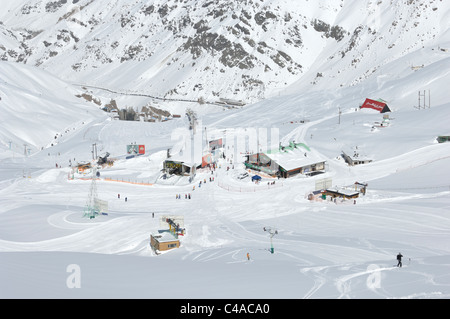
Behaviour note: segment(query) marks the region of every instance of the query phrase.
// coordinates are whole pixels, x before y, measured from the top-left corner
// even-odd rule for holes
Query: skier
[[[250,260],[250,256],[248,252],[247,255],[247,259]]]
[[[403,257],[401,253],[399,252],[397,256],[397,258],[398,262],[397,267],[402,267],[402,263],[401,258]]]
[[[120,194],[118,194],[118,199],[120,199]]]
[[[125,197],[125,202],[127,202],[127,197]]]

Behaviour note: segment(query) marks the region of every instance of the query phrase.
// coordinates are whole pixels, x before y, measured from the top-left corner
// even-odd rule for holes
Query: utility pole
[[[420,105],[421,97],[423,97],[423,102],[424,100],[423,107],[425,110],[426,106],[426,100],[425,98],[426,92],[425,89],[423,94],[420,93],[420,91],[418,92],[419,98],[419,108],[420,110]]]
[[[423,98],[423,108],[425,109],[427,107],[426,102],[426,89],[425,91],[424,89],[423,94],[419,91],[418,92],[418,107],[417,107],[420,111],[421,105],[422,96]],[[428,108],[432,107],[431,106],[431,103],[430,90],[428,90]]]
[[[94,161],[97,157],[97,147],[96,143],[93,143],[92,146],[92,153],[93,159]]]
[[[89,217],[90,219],[95,218],[95,217],[99,212],[98,202],[98,198],[96,182],[96,167],[95,165],[92,169],[92,180],[89,193],[88,199],[84,210],[84,214],[83,217]]]
[[[341,120],[341,109],[339,106],[339,120],[338,124],[340,124]]]
[[[207,135],[207,128],[205,125],[205,135],[206,145],[209,153],[209,145]]]

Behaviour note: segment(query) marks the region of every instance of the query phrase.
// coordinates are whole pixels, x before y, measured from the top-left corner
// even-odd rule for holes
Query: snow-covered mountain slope
[[[73,134],[73,131],[96,118],[106,116],[104,112],[90,103],[84,102],[74,96],[78,93],[72,86],[49,73],[38,68],[11,62],[0,62],[0,104],[1,114],[0,121],[1,125],[0,138],[2,151],[10,150],[13,152],[2,152],[2,156],[32,154],[57,144],[62,136],[68,133]]]
[[[336,1],[252,1],[187,0],[183,1],[130,1],[126,0],[100,1],[85,0],[75,1],[3,0],[0,16],[0,56],[2,60],[15,61],[37,66],[56,74],[67,81],[102,86],[112,89],[139,91],[161,97],[187,98],[213,101],[223,98],[242,100],[249,103],[271,96],[295,82],[294,91],[302,92],[317,88],[334,88],[350,86],[386,71],[384,66],[417,51],[427,50],[422,58],[403,59],[401,63],[404,70],[416,66],[426,65],[436,60],[427,55],[450,47],[449,32],[450,10],[446,1],[358,1],[354,0]]]
[[[5,1],[0,20],[0,54],[9,61],[0,61],[0,296],[4,298],[183,298],[294,298],[450,298],[449,195],[450,191],[450,143],[437,143],[437,135],[448,135],[450,60],[447,49],[449,4],[443,1],[335,1],[240,1],[239,5],[218,1],[70,1]],[[210,105],[171,103],[162,105],[182,115],[187,104],[199,113],[198,133],[204,146],[208,139],[225,137],[225,158],[219,158],[216,172],[199,169],[193,181],[184,176],[161,179],[161,167],[169,149],[179,154],[188,151],[179,140],[191,138],[186,117],[163,122],[114,121],[95,104],[76,97],[82,90],[74,82],[115,89],[150,93],[183,97],[189,99],[231,97],[242,99],[261,97],[256,89],[243,91],[243,75],[263,81],[266,99],[242,108],[225,110]],[[284,146],[291,141],[302,142],[327,161],[325,174],[278,179],[264,176],[260,184],[236,177],[245,172],[241,153],[229,148],[227,137],[239,130],[241,145],[256,132],[270,135],[273,129]],[[90,161],[94,143],[100,155],[108,151],[115,160],[114,166],[98,169],[101,175],[95,186],[98,198],[108,202],[108,214],[86,219],[83,212],[94,189],[90,180],[70,179],[72,163]],[[149,245],[149,235],[161,229],[160,216],[183,215],[187,231],[180,248],[155,256]],[[367,193],[352,201],[309,201],[308,196],[322,179],[331,179],[334,187],[354,187],[355,181],[368,183]],[[357,109],[366,97],[386,100],[391,110],[386,127],[380,125],[384,115],[372,109]],[[341,157],[341,151],[356,151],[374,160],[367,164],[348,166]],[[145,144],[147,154],[126,160],[126,144]],[[226,65],[229,44],[243,54],[237,65]],[[244,27],[258,39],[255,51],[239,51],[250,47]],[[417,109],[418,91],[426,91],[427,108]],[[81,270],[81,289],[74,286],[73,268]],[[281,54],[286,66],[275,63],[278,50],[290,55],[291,61]],[[121,102],[136,107],[143,101],[124,96]],[[395,257],[400,250],[404,257],[403,268],[397,269]],[[272,244],[266,227],[278,230]],[[297,26],[300,36],[284,37]],[[140,43],[143,49],[127,50]],[[24,143],[31,151],[24,157]],[[116,52],[110,45],[117,42]]]
[[[227,171],[228,161],[221,158],[214,176],[207,170],[199,170],[193,182],[172,177],[164,182],[158,179],[167,148],[177,143],[171,133],[187,124],[184,119],[155,123],[112,121],[90,104],[75,120],[87,121],[59,139],[58,144],[19,158],[4,148],[0,161],[0,293],[3,298],[175,298],[273,298],[297,299],[302,298],[375,298],[448,299],[450,295],[448,271],[450,249],[447,243],[450,231],[449,206],[450,143],[437,144],[436,135],[448,129],[449,105],[443,93],[430,108],[419,110],[400,102],[394,106],[389,126],[372,130],[372,125],[383,116],[374,110],[353,110],[365,90],[377,85],[368,81],[350,88],[274,97],[239,110],[222,111],[200,118],[210,138],[235,129],[278,128],[282,143],[294,140],[303,142],[327,159],[327,173],[311,177],[300,176],[283,180],[266,178],[257,186],[248,179],[240,180],[236,176],[245,170],[234,153],[234,168]],[[7,83],[2,85],[2,105],[13,109],[8,99],[14,83],[18,92],[42,91],[47,100],[57,105],[43,110],[56,118],[50,122],[65,122],[66,102],[74,99],[72,90],[40,70],[18,64],[0,62],[1,69],[8,74]],[[118,157],[114,165],[100,170],[101,176],[96,185],[99,199],[108,201],[109,212],[92,220],[82,216],[90,191],[91,181],[67,179],[70,171],[68,159],[89,160],[92,142]],[[184,216],[186,231],[180,248],[156,256],[149,246],[149,235],[162,229],[159,218],[167,214]],[[306,195],[313,190],[316,182],[324,178],[331,178],[334,186],[350,186],[356,181],[368,182],[367,194],[358,198],[356,202],[308,201]],[[440,68],[426,68],[388,85],[385,94],[409,90],[432,74],[439,84],[432,92],[444,91],[449,78],[443,61]],[[374,163],[353,167],[347,166],[339,155],[342,147],[347,145],[372,154]],[[146,144],[147,154],[128,160],[116,155],[124,154],[127,143],[135,142]],[[23,120],[14,127],[25,134],[33,135],[33,127]],[[73,266],[80,269],[81,289],[72,285]],[[17,93],[18,104],[33,111],[27,95]],[[271,241],[264,227],[273,227],[278,232],[273,239],[274,254],[270,253]],[[404,257],[403,268],[396,268],[395,256],[400,251]],[[153,185],[140,185],[116,182],[120,180],[146,182]],[[59,91],[44,90],[54,82]],[[274,181],[277,187],[267,188],[266,183]],[[13,121],[18,115],[11,112],[7,117]],[[340,120],[336,109],[339,105],[342,109]],[[183,199],[190,192],[192,199]],[[55,169],[55,162],[63,166]]]

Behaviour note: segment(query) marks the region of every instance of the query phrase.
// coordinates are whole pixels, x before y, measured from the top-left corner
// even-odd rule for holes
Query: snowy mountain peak
[[[114,89],[134,89],[158,96],[214,100],[220,98],[230,98],[252,102],[269,97],[299,80],[302,84],[296,89],[307,90],[320,86],[322,81],[333,87],[354,85],[369,77],[383,65],[430,44],[436,45],[448,27],[448,9],[443,1],[405,1],[399,2],[377,1],[260,1],[252,0],[236,2],[203,0],[167,1],[95,1],[91,0],[67,1],[36,1],[8,1],[0,17],[0,58],[5,61],[14,61],[38,66],[72,82],[102,86],[107,85]]]

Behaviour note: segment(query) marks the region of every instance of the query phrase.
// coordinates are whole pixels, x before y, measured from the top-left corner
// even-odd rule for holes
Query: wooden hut
[[[158,251],[166,251],[171,249],[178,248],[180,247],[180,243],[178,239],[170,232],[163,232],[156,235],[151,234],[150,239],[150,244],[153,250]]]

